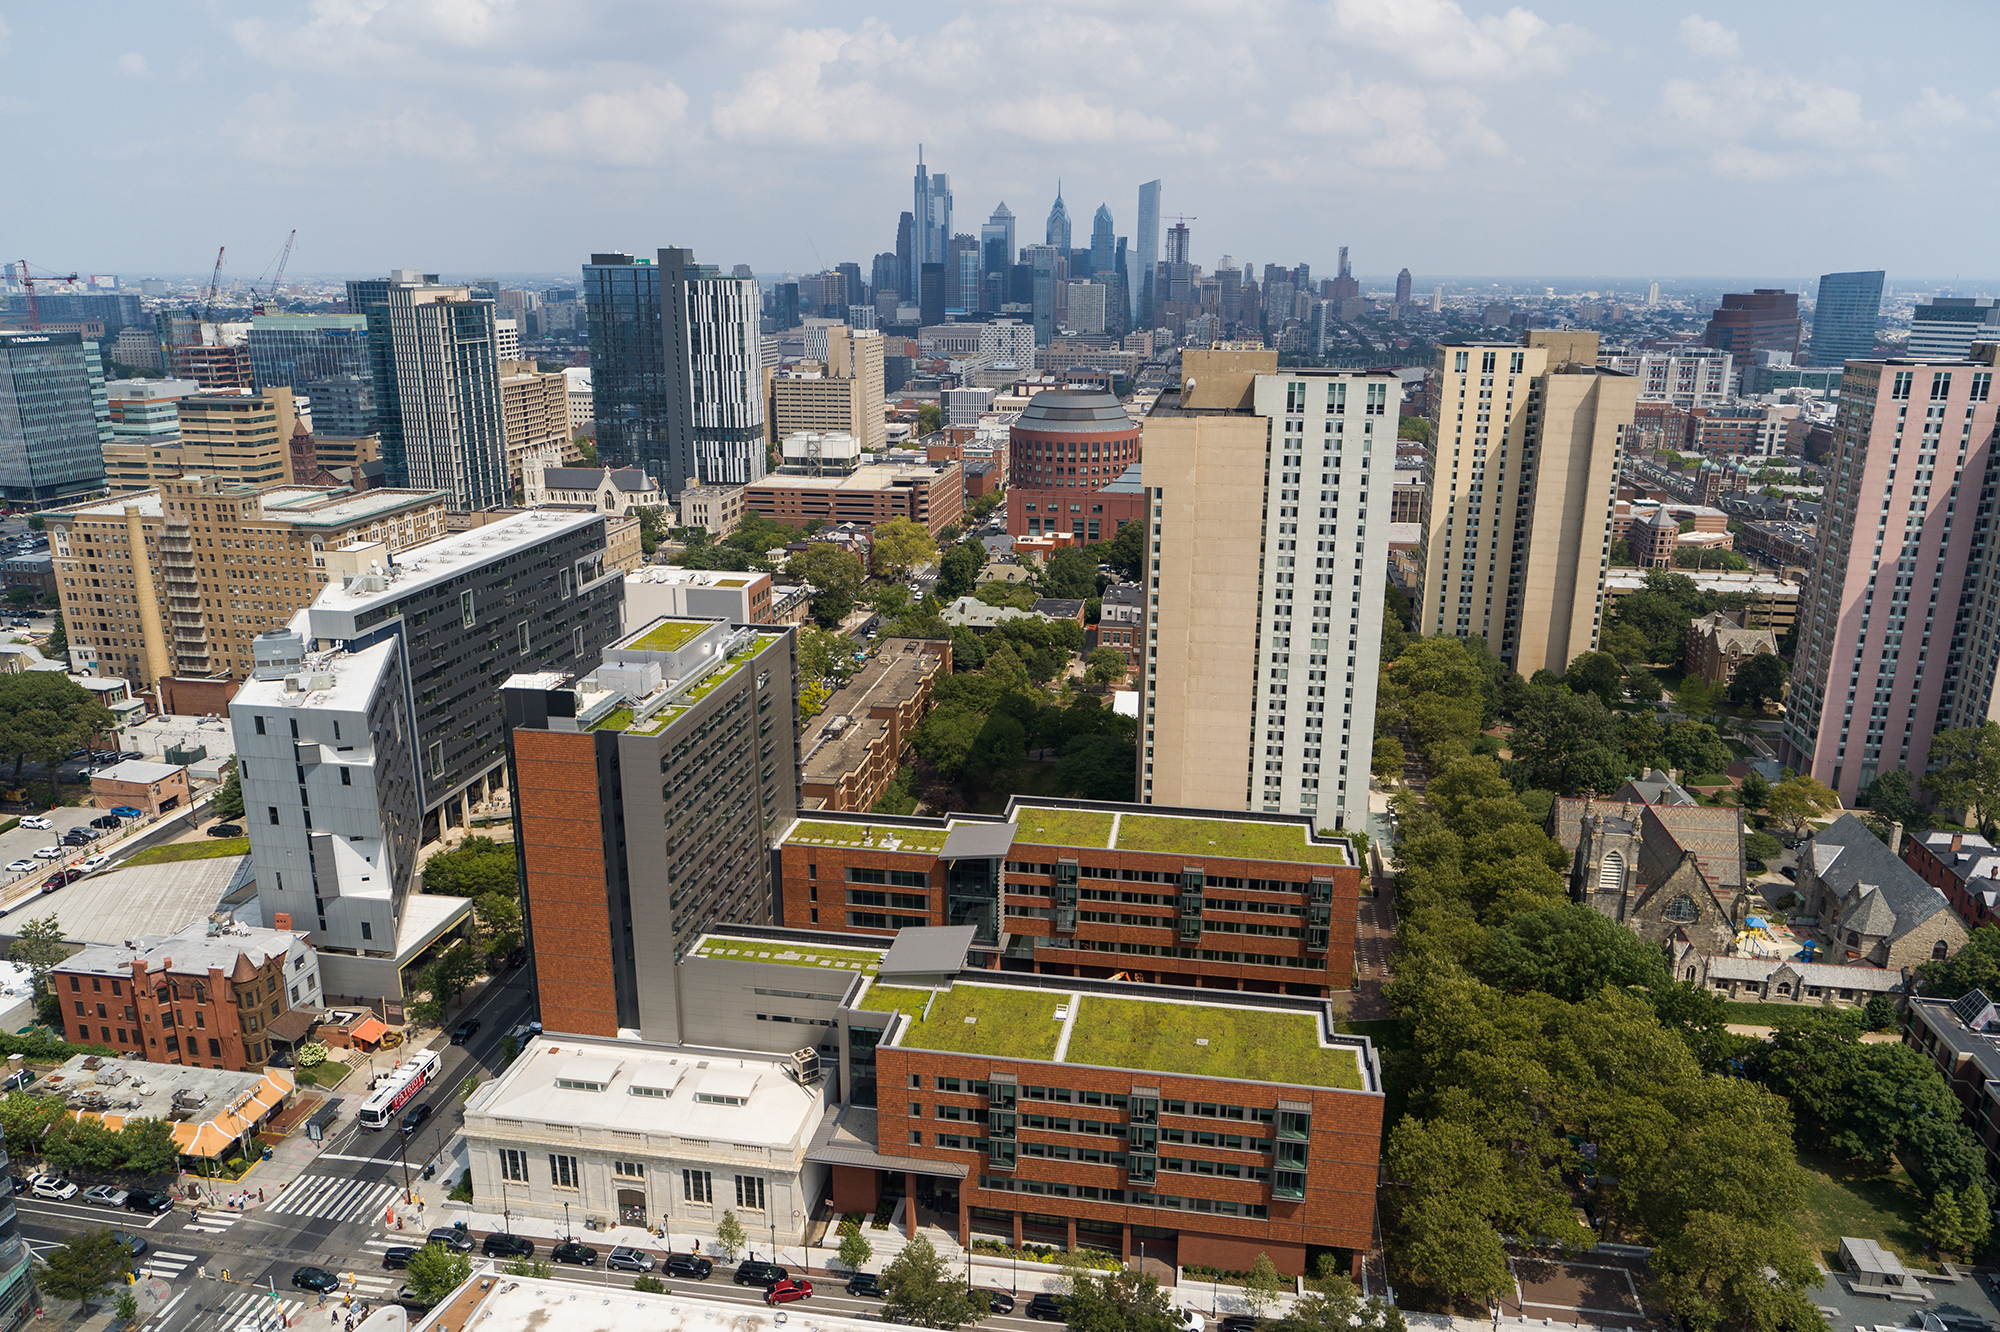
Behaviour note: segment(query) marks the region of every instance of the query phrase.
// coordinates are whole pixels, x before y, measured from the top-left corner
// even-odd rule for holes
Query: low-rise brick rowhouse
[[[1350,987],[1361,875],[1351,841],[1314,834],[1309,817],[1016,797],[1001,816],[952,814],[948,819],[812,812],[787,829],[777,850],[781,923],[791,927],[885,936],[908,926],[973,925],[978,964],[1004,971],[1319,997]]]

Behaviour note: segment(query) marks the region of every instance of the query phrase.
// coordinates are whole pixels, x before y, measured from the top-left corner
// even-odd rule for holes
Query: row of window
[[[581,1189],[581,1170],[578,1158],[568,1154],[548,1153],[551,1186],[562,1189]],[[684,1201],[699,1204],[713,1204],[715,1192],[712,1172],[688,1168],[681,1171]],[[737,1175],[733,1177],[737,1208],[763,1211],[766,1206],[766,1182],[762,1177]],[[529,1183],[528,1154],[514,1149],[501,1149],[500,1166],[503,1179],[517,1183]],[[641,1180],[647,1175],[644,1162],[613,1160],[612,1171],[615,1178]]]
[[[1051,1181],[979,1176],[978,1185],[984,1191],[1007,1192],[1152,1207],[1268,1220],[1269,1209],[1267,1205],[1228,1200],[1160,1195],[1113,1188],[1102,1188]]]

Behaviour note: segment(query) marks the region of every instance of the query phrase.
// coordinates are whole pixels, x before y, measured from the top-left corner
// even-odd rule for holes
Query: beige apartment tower
[[[104,449],[108,474],[116,478],[113,491],[141,490],[187,474],[209,476],[229,484],[270,485],[293,481],[291,442],[300,421],[291,389],[274,386],[259,393],[216,392],[182,396],[173,404],[178,418],[174,434],[120,436]]]
[[[1139,800],[1152,805],[1308,814],[1323,828],[1363,828],[1366,819],[1400,383],[1393,373],[1278,369],[1276,351],[1218,348],[1184,351],[1181,392],[1162,394],[1143,423],[1149,555],[1146,576],[1145,667],[1140,677]]]
[[[1524,676],[1544,668],[1561,674],[1573,658],[1596,647],[1601,625],[1612,516],[1624,437],[1633,420],[1639,380],[1596,365],[1597,336],[1593,331],[1537,330],[1522,343],[1480,343],[1440,348],[1434,384],[1434,413],[1423,530],[1423,581],[1418,613],[1420,633],[1483,637],[1500,658]]]
[[[561,466],[581,461],[581,454],[574,444],[570,423],[567,379],[561,372],[541,373],[535,361],[507,361],[500,363],[500,387],[504,441],[510,488],[524,484],[524,463],[531,456],[544,460],[548,466]]]
[[[823,363],[805,362],[785,371],[765,370],[767,441],[774,446],[793,433],[843,433],[852,435],[865,450],[879,450],[887,444],[884,404],[884,342],[878,332],[835,325],[827,329],[827,360]]]

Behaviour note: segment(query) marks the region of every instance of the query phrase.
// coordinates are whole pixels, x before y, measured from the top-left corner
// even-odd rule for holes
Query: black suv
[[[845,1289],[849,1295],[882,1298],[886,1294],[877,1275],[866,1273],[856,1273],[846,1283]]]
[[[1032,1319],[1051,1321],[1064,1321],[1067,1299],[1051,1293],[1043,1292],[1034,1295],[1028,1304],[1027,1315]]]
[[[789,1277],[787,1269],[774,1263],[755,1261],[745,1261],[737,1267],[733,1276],[733,1283],[739,1285],[756,1285],[766,1289]]]
[[[551,1251],[551,1258],[558,1263],[595,1267],[598,1253],[593,1249],[572,1239],[555,1246]]]
[[[456,1253],[470,1253],[473,1247],[473,1242],[466,1230],[456,1227],[440,1227],[432,1230],[427,1237],[427,1244],[439,1244]]]
[[[387,1269],[406,1269],[417,1249],[410,1246],[396,1246],[384,1250],[382,1256],[382,1268]]]
[[[129,1192],[124,1204],[125,1208],[138,1213],[161,1214],[173,1209],[173,1200],[165,1193],[141,1189],[134,1189]]]
[[[450,1043],[454,1045],[465,1045],[471,1037],[481,1029],[482,1023],[477,1019],[468,1019],[457,1026],[451,1034]]]
[[[712,1274],[713,1264],[707,1259],[693,1254],[668,1254],[662,1263],[663,1274],[695,1280],[705,1280]]]
[[[482,1252],[488,1257],[513,1258],[531,1258],[535,1251],[533,1241],[507,1233],[494,1233],[486,1236],[482,1244]]]
[[[405,1111],[401,1120],[401,1131],[406,1136],[413,1134],[431,1117],[433,1110],[429,1104],[418,1104]]]

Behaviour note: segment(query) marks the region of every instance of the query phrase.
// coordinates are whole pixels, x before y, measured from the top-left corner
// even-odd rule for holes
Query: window
[[[551,1172],[552,1183],[555,1187],[573,1189],[580,1188],[577,1160],[572,1156],[551,1153],[548,1158]]]
[[[361,924],[361,937],[365,940],[372,940],[372,927],[370,922],[364,921]]]
[[[1695,922],[1699,917],[1699,909],[1690,895],[1681,894],[1668,903],[1663,912],[1663,916],[1670,921],[1683,924]]]
[[[712,1177],[707,1171],[683,1169],[683,1193],[685,1201],[702,1204],[713,1204]]]
[[[1933,960],[1945,960],[1948,956],[1948,946],[1946,940],[1940,939],[1934,943],[1931,956]]]
[[[619,1177],[639,1179],[644,1178],[645,1172],[643,1163],[631,1161],[614,1161],[614,1174]]]
[[[736,1203],[738,1207],[748,1210],[765,1210],[765,1182],[761,1177],[737,1175],[735,1179]]]
[[[500,1162],[502,1178],[510,1182],[527,1183],[528,1177],[527,1156],[525,1152],[512,1149],[502,1149],[500,1153]]]
[[[254,718],[254,730],[257,735],[266,735],[266,718],[260,715]]]
[[[267,807],[268,820],[271,825],[276,825],[280,823],[277,807]]]
[[[464,628],[473,628],[476,621],[474,595],[472,591],[468,590],[461,593],[460,602],[461,621]]]
[[[351,771],[348,767],[340,767],[340,784],[344,786],[352,786]]]
[[[518,627],[518,650],[525,655],[530,649],[530,628],[527,622],[523,622]]]

